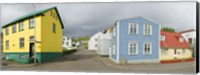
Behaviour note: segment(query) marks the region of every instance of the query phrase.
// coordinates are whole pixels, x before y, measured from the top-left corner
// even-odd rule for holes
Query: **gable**
[[[160,41],[161,47],[174,48],[189,48],[189,45],[184,38],[183,42],[179,42],[179,38],[182,37],[181,34],[178,33],[168,32],[161,31],[161,35],[164,35],[165,36],[165,40],[164,41]]]
[[[19,17],[8,23],[1,27],[3,28],[7,27],[15,23],[28,19],[33,18],[35,16],[40,16],[44,15],[44,13],[50,10],[55,9],[58,16],[58,17],[63,29],[64,29],[64,26],[61,18],[56,7],[52,7],[50,8],[41,10],[30,13],[23,16]]]
[[[141,17],[136,17],[134,18],[121,19],[120,21],[127,22],[134,22],[146,24],[156,25],[160,25],[156,23],[145,18]]]
[[[64,29],[64,25],[61,18],[59,13],[57,9],[58,8],[53,8],[55,9],[48,10],[51,11],[52,10],[56,12],[56,16],[58,17],[56,17],[59,21],[61,25],[62,29]]]

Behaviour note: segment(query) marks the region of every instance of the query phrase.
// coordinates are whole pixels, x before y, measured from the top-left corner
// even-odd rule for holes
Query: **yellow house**
[[[33,12],[18,18],[11,22],[7,24],[2,27],[3,36],[3,57],[6,59],[13,59],[18,62],[25,63],[29,63],[33,62],[33,59],[36,58],[37,62],[45,62],[50,61],[56,59],[62,55],[62,39],[64,26],[62,22],[61,18],[58,11],[56,7],[51,7],[53,8],[50,8]]]
[[[172,60],[187,59],[192,58],[192,51],[189,46],[189,42],[188,44],[185,39],[182,37],[180,33],[170,32],[161,31],[161,36],[160,43],[161,49],[160,54],[160,58],[161,62],[163,60]]]

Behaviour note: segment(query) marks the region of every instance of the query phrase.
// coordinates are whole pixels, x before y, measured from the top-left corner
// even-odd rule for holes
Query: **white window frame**
[[[129,42],[128,45],[128,55],[137,55],[138,53],[138,43],[136,42]],[[136,50],[135,53],[130,53],[130,50],[131,44],[136,44],[135,48],[136,46]]]
[[[7,27],[5,31],[6,31],[6,35],[9,35],[9,27]]]
[[[148,55],[152,54],[152,43],[150,42],[144,42],[143,50],[143,54]],[[151,53],[146,53],[145,51],[146,47],[145,49],[145,44],[150,44],[149,48],[150,46],[150,51],[149,52]]]
[[[186,49],[183,49],[182,54],[186,54]]]
[[[66,42],[66,45],[69,46],[69,42]]]
[[[113,45],[112,52],[113,55],[116,55],[116,49],[115,45]]]
[[[20,48],[24,48],[25,46],[25,38],[20,38],[19,41],[19,46]],[[24,40],[21,40],[22,39]]]
[[[19,24],[19,31],[23,31],[24,29],[24,24],[25,23],[21,22]]]
[[[34,28],[35,26],[35,18],[31,18],[29,21],[29,28]]]
[[[132,22],[128,24],[128,34],[138,34],[139,33],[138,24],[139,23]],[[137,25],[135,26],[136,30],[136,33],[131,33],[131,31],[132,27],[134,32],[134,25]]]
[[[29,42],[34,42],[35,40],[35,36],[30,36],[29,38]]]
[[[168,53],[169,49],[167,48],[163,48],[161,52],[162,55],[168,55]]]
[[[152,25],[149,24],[144,24],[144,35],[152,35]],[[151,30],[148,32],[148,30]],[[150,28],[148,29],[148,28]],[[147,27],[147,28],[146,27]],[[146,30],[147,29],[147,30]],[[146,32],[147,32],[147,33]],[[148,33],[149,33],[149,34]]]
[[[161,39],[160,37],[161,41],[165,41],[165,38],[167,38],[163,35],[161,35]]]
[[[184,42],[184,38],[183,37],[179,37],[179,42],[182,42],[180,43]]]
[[[113,32],[113,36],[116,36],[116,28],[114,26],[113,30],[112,34]]]
[[[17,28],[15,23],[12,27],[12,33],[16,33],[17,29]]]
[[[6,49],[9,49],[9,40],[6,40]]]

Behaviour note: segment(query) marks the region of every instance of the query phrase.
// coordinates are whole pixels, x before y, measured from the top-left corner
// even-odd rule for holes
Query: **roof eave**
[[[24,18],[25,19],[18,20],[14,22],[6,24],[7,25],[2,26],[2,28],[4,28],[16,23],[27,19],[32,18],[35,16],[45,16],[43,15],[45,14],[42,13],[38,14]]]

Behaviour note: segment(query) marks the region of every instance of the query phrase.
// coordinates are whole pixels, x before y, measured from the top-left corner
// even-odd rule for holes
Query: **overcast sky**
[[[53,4],[34,4],[34,5],[37,11],[38,10],[48,8],[55,6],[57,7],[60,14],[63,22],[65,26],[64,35],[71,37],[86,36],[90,36],[108,27],[114,23],[117,19],[122,19],[140,16],[142,16],[150,20],[159,24],[163,27],[168,26],[168,27],[172,27],[176,29],[176,31],[180,31],[190,29],[196,29],[195,24],[196,26],[196,17],[195,19],[196,13],[196,8],[195,2],[134,2],[132,3],[73,3]],[[34,11],[33,4],[1,4],[1,25],[4,25],[18,17],[19,17]]]

